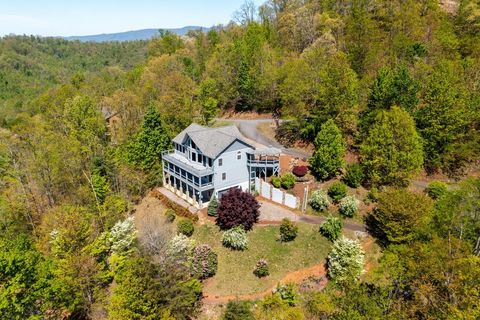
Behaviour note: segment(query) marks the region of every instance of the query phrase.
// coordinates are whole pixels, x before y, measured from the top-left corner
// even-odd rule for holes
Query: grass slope
[[[246,251],[233,251],[221,245],[222,233],[217,226],[209,224],[197,227],[193,236],[197,243],[208,243],[218,255],[218,270],[216,275],[206,283],[205,293],[218,296],[251,294],[264,291],[273,286],[288,273],[300,269],[310,267],[319,263],[323,263],[332,245],[318,232],[318,226],[299,223],[299,235],[293,242],[285,243],[278,241],[279,226],[257,226],[248,233],[249,247]],[[270,269],[270,276],[260,279],[253,275],[253,270],[256,263],[261,258],[267,259]]]

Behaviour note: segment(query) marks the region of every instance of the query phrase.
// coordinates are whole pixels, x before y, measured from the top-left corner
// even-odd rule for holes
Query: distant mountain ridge
[[[159,30],[167,30],[171,32],[175,33],[181,36],[186,35],[189,31],[201,29],[207,31],[211,28],[207,28],[199,26],[186,26],[181,28],[164,28],[166,29],[159,28],[145,29],[130,31],[116,33],[102,34],[93,35],[77,36],[72,36],[64,37],[64,39],[73,41],[78,40],[82,42],[101,42],[116,41],[120,42],[125,41],[144,40],[148,40],[157,35],[159,35]]]

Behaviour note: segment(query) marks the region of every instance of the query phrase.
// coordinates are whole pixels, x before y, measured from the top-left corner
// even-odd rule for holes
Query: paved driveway
[[[250,120],[242,119],[216,119],[222,121],[227,121],[235,124],[241,133],[247,138],[265,146],[271,146],[280,149],[285,153],[299,158],[307,158],[311,156],[308,152],[303,151],[292,148],[287,148],[285,147],[275,140],[271,139],[258,130],[257,125],[264,123],[270,123],[275,120],[271,118],[272,119],[254,119]],[[281,122],[285,120],[279,120]]]

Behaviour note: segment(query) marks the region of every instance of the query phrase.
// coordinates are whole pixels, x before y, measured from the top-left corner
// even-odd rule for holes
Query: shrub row
[[[279,177],[277,176],[273,176],[271,180],[272,185],[276,188],[280,188],[281,187],[288,190],[294,187],[296,180],[296,179],[294,175],[290,173],[286,173]]]

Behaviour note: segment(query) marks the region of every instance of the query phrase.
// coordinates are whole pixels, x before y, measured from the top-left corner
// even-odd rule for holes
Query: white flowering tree
[[[133,247],[133,245],[136,239],[137,230],[135,228],[134,221],[134,217],[130,217],[122,221],[118,221],[112,228],[110,232],[109,240],[111,244],[111,251],[116,254],[121,255],[126,255],[130,253]]]
[[[235,250],[245,250],[248,246],[248,239],[247,234],[242,225],[240,225],[228,230],[223,233],[222,242],[225,247],[231,248]]]
[[[312,208],[317,211],[323,211],[327,210],[330,203],[328,196],[324,191],[319,189],[314,191],[311,196],[309,203]]]
[[[179,234],[172,238],[169,244],[167,251],[167,256],[175,262],[175,263],[187,266],[190,265],[193,257],[193,250],[195,246],[196,242],[183,234]]]
[[[331,279],[337,282],[345,282],[358,280],[363,271],[365,255],[360,243],[358,240],[354,240],[343,237],[334,242],[333,247],[328,257],[328,274]]]
[[[356,212],[357,212],[358,208],[359,201],[353,196],[347,196],[341,200],[339,206],[339,213],[346,217],[353,217]]]

